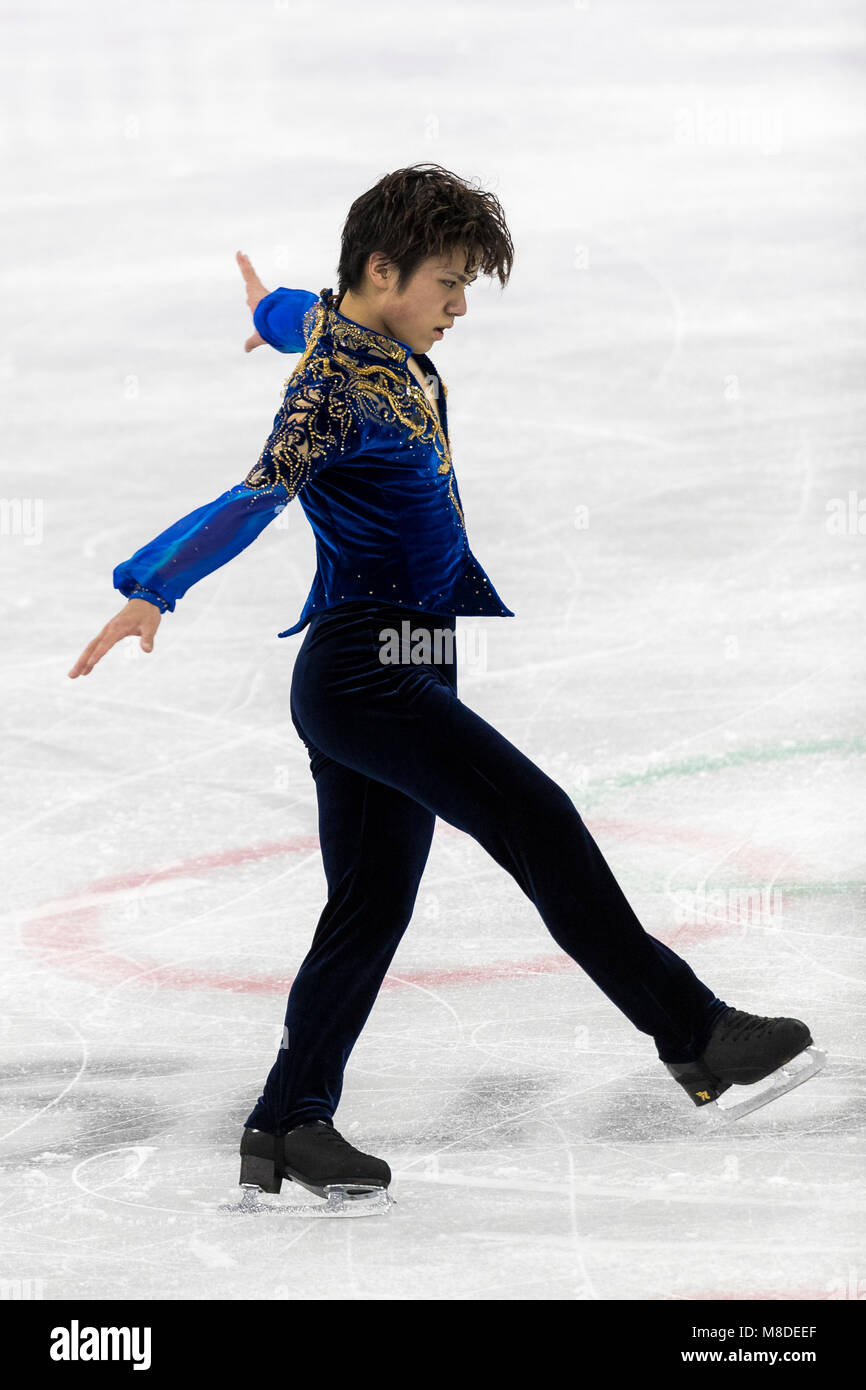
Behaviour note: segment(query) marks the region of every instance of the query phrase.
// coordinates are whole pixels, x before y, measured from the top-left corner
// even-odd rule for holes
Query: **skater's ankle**
[[[670,1039],[666,1042],[655,1039],[659,1059],[664,1063],[681,1064],[697,1061],[705,1051],[711,1036],[721,1018],[731,1011],[731,1007],[719,999],[714,999],[707,1012],[699,1032],[688,1042]]]

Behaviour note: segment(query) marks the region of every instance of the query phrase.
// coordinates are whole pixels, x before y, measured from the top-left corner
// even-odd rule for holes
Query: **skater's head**
[[[497,276],[503,289],[510,276],[514,252],[502,207],[494,194],[483,191],[438,164],[416,164],[387,174],[352,203],[343,229],[339,267],[339,311],[349,318],[409,344],[415,352],[426,352],[466,310],[466,288],[478,275]]]

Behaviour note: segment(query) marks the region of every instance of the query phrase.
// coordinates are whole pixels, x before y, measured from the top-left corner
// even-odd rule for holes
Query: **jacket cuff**
[[[151,603],[158,607],[161,613],[173,610],[173,605],[171,605],[157,593],[144,587],[138,586],[125,595],[129,599],[141,599]]]

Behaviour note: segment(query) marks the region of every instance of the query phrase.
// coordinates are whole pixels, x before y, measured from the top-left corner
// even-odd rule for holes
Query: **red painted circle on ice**
[[[142,886],[281,855],[312,852],[320,846],[317,836],[301,836],[289,841],[272,842],[201,855],[151,871],[134,871],[97,880],[67,898],[52,902],[26,915],[22,925],[22,942],[52,964],[73,974],[117,982],[148,982],[174,990],[219,990],[244,994],[286,994],[292,982],[292,976],[228,976],[206,969],[156,963],[149,967],[104,948],[100,924],[103,908],[98,900]],[[385,977],[382,988],[435,987],[451,984],[479,984],[520,976],[561,973],[580,967],[565,953],[523,959],[510,959],[473,966],[405,971]],[[617,821],[595,822],[592,833],[662,844],[685,841],[707,848],[730,849],[729,836],[688,828],[671,829]],[[722,921],[673,926],[660,938],[675,949],[742,930],[742,923]],[[756,876],[772,873],[782,858],[796,870],[790,856],[779,850],[748,848],[737,857],[738,865]],[[458,836],[462,833],[441,820],[437,824],[437,832]]]

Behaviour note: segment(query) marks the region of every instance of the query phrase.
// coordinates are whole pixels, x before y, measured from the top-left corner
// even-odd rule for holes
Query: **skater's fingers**
[[[142,651],[152,651],[154,636],[162,615],[154,605],[140,600],[130,600],[126,609],[112,619],[84,650],[75,665],[67,674],[72,678],[88,674],[109,650],[120,641],[131,635],[140,635]]]
[[[147,652],[151,651],[153,648],[155,633],[161,619],[161,615],[158,610],[154,610],[154,617],[142,620],[136,631],[140,634],[140,643],[141,649]]]
[[[87,675],[114,644],[119,640],[119,636],[108,637],[108,629],[104,629],[86,648],[69,674],[73,678],[79,675]]]
[[[236,258],[245,282],[249,283],[250,279],[258,278],[252,265],[250,259],[244,252],[238,251],[236,254]]]
[[[256,273],[248,257],[243,253],[239,251],[235,255],[244,280],[247,292],[247,303],[252,312],[260,301],[267,295],[268,291]]]
[[[264,344],[264,339],[255,331],[246,341],[244,345],[244,350],[248,353],[257,347]]]
[[[241,251],[236,251],[236,259],[246,283],[251,276],[255,276],[255,272],[253,268],[249,257]]]
[[[80,675],[85,674],[91,669],[91,658],[99,643],[100,638],[95,638],[86,647],[68,674],[69,678],[75,678]]]

